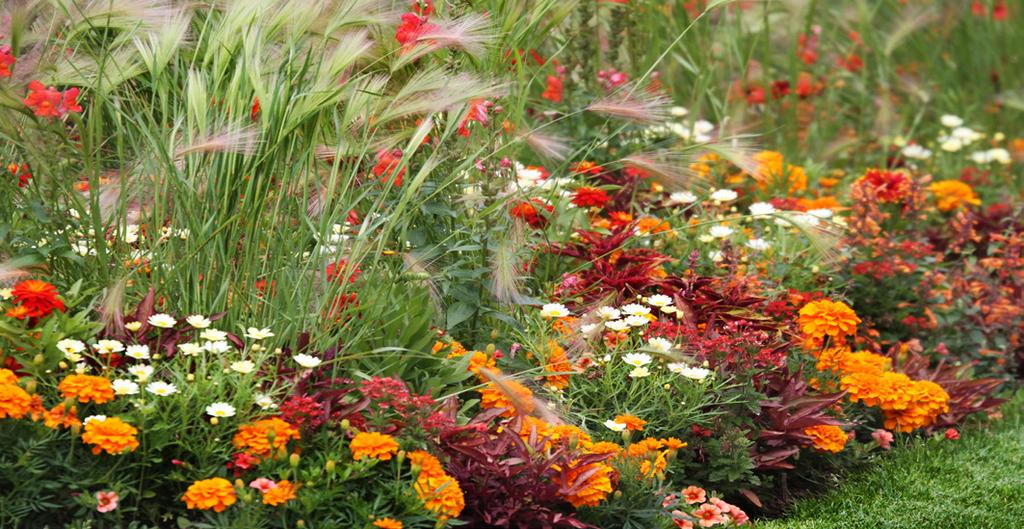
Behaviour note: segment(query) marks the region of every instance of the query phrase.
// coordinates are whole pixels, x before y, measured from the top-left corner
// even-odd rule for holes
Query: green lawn
[[[842,487],[818,497],[810,498],[797,503],[786,518],[758,524],[759,529],[1024,529],[1024,391],[1004,407],[1005,419],[986,428],[968,428],[958,441],[922,440],[897,449],[883,457],[868,471],[852,474]]]

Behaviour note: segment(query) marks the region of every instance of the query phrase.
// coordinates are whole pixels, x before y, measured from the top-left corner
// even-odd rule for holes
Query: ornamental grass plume
[[[138,432],[136,428],[116,417],[104,418],[94,418],[85,420],[84,432],[82,436],[82,441],[87,444],[92,445],[92,454],[97,455],[104,451],[111,455],[117,455],[127,452],[135,451],[140,446],[136,436]]]
[[[100,404],[114,400],[115,394],[112,383],[106,378],[99,376],[76,374],[71,374],[59,383],[58,390],[65,399],[76,399],[81,403],[93,403]]]
[[[358,432],[350,442],[350,449],[353,455],[353,459],[358,461],[365,458],[376,459],[384,461],[390,460],[399,450],[399,445],[392,436],[375,432]]]
[[[228,480],[218,477],[193,482],[188,488],[182,498],[188,509],[205,510],[213,510],[219,513],[236,503],[237,499],[235,488]]]
[[[813,447],[821,451],[825,451],[833,453],[837,453],[843,450],[848,439],[848,435],[840,427],[833,425],[815,425],[805,429],[803,432],[811,438]]]
[[[253,456],[264,457],[273,456],[274,452],[284,448],[291,439],[300,440],[299,430],[280,418],[271,418],[257,421],[239,426],[238,430],[232,441],[234,446]]]

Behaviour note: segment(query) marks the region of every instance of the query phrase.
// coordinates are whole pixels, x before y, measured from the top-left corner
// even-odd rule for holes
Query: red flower
[[[253,101],[251,108],[250,115],[251,120],[255,121],[258,117],[261,110],[261,105],[260,101],[258,97],[254,96]]]
[[[986,14],[986,9],[983,3],[979,0],[973,0],[971,7],[971,11],[974,16],[980,17],[984,17]]]
[[[556,103],[562,101],[564,89],[563,82],[559,76],[549,75],[547,78],[547,85],[541,96],[543,98]]]
[[[786,80],[777,80],[772,83],[771,87],[771,91],[773,99],[779,99],[789,94],[790,92],[790,82]]]
[[[993,8],[992,15],[993,20],[999,21],[1003,21],[1007,19],[1009,15],[1007,5],[1005,0],[997,0]]]
[[[346,260],[342,259],[335,263],[328,264],[326,268],[326,275],[329,282],[337,280],[340,282],[345,278],[344,273],[348,265]],[[357,266],[347,278],[349,283],[354,283],[359,277],[362,271]]]
[[[854,73],[862,69],[864,65],[863,61],[857,53],[852,53],[844,57],[840,56],[837,60],[837,66],[838,66]]]
[[[402,156],[402,151],[399,149],[383,149],[377,152],[377,162],[371,171],[375,176],[379,177],[381,183],[386,183],[391,180],[394,174],[393,186],[401,186],[406,168],[400,168]]]
[[[14,65],[17,60],[11,52],[10,46],[0,46],[0,77],[11,77],[12,73],[10,67]]]
[[[227,463],[226,466],[230,471],[231,469],[236,476],[241,476],[247,470],[253,467],[259,463],[259,458],[246,452],[240,452],[232,455],[232,460]]]
[[[401,15],[402,24],[396,29],[395,39],[402,45],[403,53],[409,50],[415,46],[419,38],[426,32],[436,30],[438,26],[427,23],[427,17],[413,12],[408,12]]]
[[[583,174],[598,175],[603,172],[603,167],[591,161],[582,161],[571,166],[572,171],[577,174]]]
[[[466,116],[460,125],[458,132],[459,135],[467,137],[471,134],[468,128],[469,122],[477,122],[486,127],[489,121],[488,110],[493,106],[493,102],[482,99],[474,99],[469,102],[469,110]]]
[[[512,206],[509,213],[513,217],[524,221],[530,226],[534,228],[543,228],[547,223],[547,218],[539,213],[538,207],[542,208],[550,214],[553,210],[553,206],[545,204],[540,199],[533,199],[530,201],[521,201]]]
[[[23,187],[27,185],[32,176],[27,165],[25,164],[17,165],[16,163],[12,163],[7,166],[8,172],[13,176],[17,176],[19,179],[19,188]]]
[[[37,80],[29,83],[29,94],[22,102],[33,110],[35,115],[39,117],[51,117],[60,118],[71,112],[81,113],[82,109],[78,104],[77,99],[79,88],[72,88],[62,93],[52,86],[48,88]]]
[[[27,316],[37,318],[46,316],[56,310],[63,312],[65,308],[63,302],[59,299],[57,290],[52,284],[42,281],[29,279],[19,283],[12,289],[12,296],[19,304],[27,310]]]
[[[812,65],[816,63],[818,58],[817,46],[818,44],[818,38],[816,34],[809,35],[801,34],[798,39],[798,56],[805,64]]]
[[[814,77],[809,72],[801,72],[798,76],[795,88],[795,92],[799,98],[805,98],[818,94],[823,88],[823,84],[815,81]]]
[[[603,189],[591,187],[581,187],[575,191],[571,203],[579,207],[603,207],[609,200],[609,196]]]
[[[958,432],[955,428],[948,428],[945,432],[945,438],[949,440],[957,440],[961,437]]]
[[[765,89],[759,85],[750,85],[745,90],[745,95],[748,105],[763,104],[766,100],[766,96]]]

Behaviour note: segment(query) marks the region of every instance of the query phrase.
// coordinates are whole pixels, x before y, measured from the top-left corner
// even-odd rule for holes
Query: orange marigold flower
[[[807,178],[806,173],[802,167],[785,163],[783,155],[775,151],[763,151],[754,155],[754,160],[757,165],[753,175],[758,185],[762,190],[778,186],[783,190],[792,194],[802,191],[807,188]]]
[[[556,342],[552,340],[548,342],[549,351],[545,370],[550,373],[559,373],[545,376],[547,385],[560,390],[568,387],[571,375],[567,374],[573,370],[565,350]]]
[[[16,374],[12,371],[8,369],[0,369],[0,384],[17,384],[18,378]]]
[[[981,201],[969,185],[958,180],[943,180],[930,184],[929,189],[936,199],[936,207],[940,210],[946,212],[951,211],[969,205],[980,205]]]
[[[677,438],[670,437],[663,440],[664,447],[669,450],[678,450],[687,447],[689,444]]]
[[[573,485],[579,476],[585,473],[592,472],[584,482],[571,487],[575,492],[564,496],[564,499],[577,508],[584,506],[596,506],[614,491],[612,480],[614,469],[605,463],[593,463],[588,465],[583,465],[568,472],[567,485]]]
[[[63,302],[59,299],[57,290],[55,286],[44,281],[29,279],[16,284],[13,288],[11,293],[14,299],[23,307],[28,309],[28,317],[44,317],[56,310],[62,312],[66,310]]]
[[[68,406],[62,403],[55,406],[51,409],[43,414],[44,424],[48,427],[54,429],[58,429],[62,427],[66,428],[70,428],[74,426],[80,426],[81,422],[77,416],[77,409],[74,405]]]
[[[276,506],[283,504],[295,498],[298,485],[286,480],[276,482],[276,486],[264,492],[262,499],[262,503],[267,505]]]
[[[551,442],[556,443],[574,443],[585,450],[592,445],[592,438],[584,431],[578,427],[573,425],[557,425],[552,428],[551,433]]]
[[[802,331],[806,336],[819,341],[828,335],[839,342],[855,334],[857,325],[862,321],[849,306],[842,302],[836,302],[829,300],[820,300],[810,302],[799,310],[799,324]]]
[[[135,435],[139,432],[136,428],[116,417],[88,420],[85,425],[82,441],[93,446],[91,450],[94,455],[98,455],[102,450],[112,455],[117,455],[127,451],[134,451],[140,445]]]
[[[0,384],[0,419],[6,418],[19,419],[25,416],[31,410],[32,404],[32,398],[25,390],[14,384]]]
[[[586,449],[587,453],[596,454],[602,454],[609,453],[617,455],[622,452],[622,447],[612,442],[602,441],[593,444]]]
[[[518,410],[524,413],[532,412],[535,406],[532,391],[516,381],[506,378],[498,382],[492,381],[480,390],[481,399],[480,404],[482,408],[488,409],[506,408],[502,416],[510,417],[514,416]]]
[[[31,317],[31,311],[29,308],[22,305],[15,305],[9,309],[5,314],[8,317],[15,318],[13,319],[23,320]]]
[[[615,416],[614,420],[616,423],[625,424],[627,429],[631,431],[642,431],[647,422],[644,420],[630,414],[623,414]]]
[[[431,511],[442,521],[452,518],[456,518],[461,513],[465,506],[463,493],[457,481],[446,473],[438,476],[428,476],[421,473],[414,485],[414,489],[427,510]]]
[[[272,452],[284,448],[291,439],[300,440],[299,430],[281,418],[262,419],[253,423],[241,425],[233,439],[234,446],[252,455],[263,457],[272,455]],[[273,439],[272,445],[270,439],[271,435]]]
[[[949,411],[949,395],[942,387],[934,382],[920,379],[909,384],[903,389],[906,396],[906,405],[901,409],[886,410],[886,427],[890,429],[897,429],[904,432],[909,432],[915,429],[931,426],[940,415]]]
[[[66,377],[58,386],[58,390],[65,399],[76,399],[82,403],[87,403],[92,402],[99,404],[114,400],[115,394],[111,383],[108,379],[98,376],[73,374]]]
[[[373,522],[373,525],[381,529],[403,529],[403,526],[402,522],[388,517],[384,517],[386,518],[381,518]]]
[[[407,454],[407,458],[413,466],[414,470],[418,470],[418,477],[432,477],[436,478],[446,475],[441,463],[434,455],[422,450],[415,450]]]
[[[372,458],[382,460],[390,460],[394,454],[398,453],[399,446],[393,437],[389,435],[376,432],[359,432],[350,443],[350,447],[354,460],[361,460],[364,458]]]
[[[216,512],[222,512],[237,501],[235,488],[229,481],[223,478],[216,477],[197,481],[189,486],[182,498],[188,509],[208,510],[212,509]]]
[[[805,428],[804,433],[812,438],[812,442],[814,447],[819,450],[835,453],[842,451],[848,439],[847,434],[840,427],[832,425],[816,425],[811,427]]]

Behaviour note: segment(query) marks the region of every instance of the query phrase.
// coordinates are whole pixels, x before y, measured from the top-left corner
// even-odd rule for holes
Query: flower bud
[[[219,424],[219,420],[218,417],[211,417],[210,420],[211,425],[215,425]]]
[[[234,485],[236,488],[243,489],[245,488],[244,482],[240,479],[235,478],[237,479],[234,481]]]
[[[28,393],[33,394],[35,393],[37,386],[37,381],[33,378],[28,378],[24,384],[24,388]]]
[[[405,450],[399,450],[396,455],[397,462],[400,466],[403,462],[407,455]]]
[[[45,360],[45,356],[40,353],[35,355],[33,359],[33,363],[36,365],[41,365]]]
[[[351,425],[349,420],[347,419],[343,419],[340,424],[342,430],[346,432],[350,429]]]
[[[336,464],[334,460],[327,460],[325,464],[324,469],[328,474],[333,474],[336,468]]]
[[[300,457],[298,453],[292,453],[289,458],[289,462],[290,466],[294,468],[298,466],[300,461]]]

